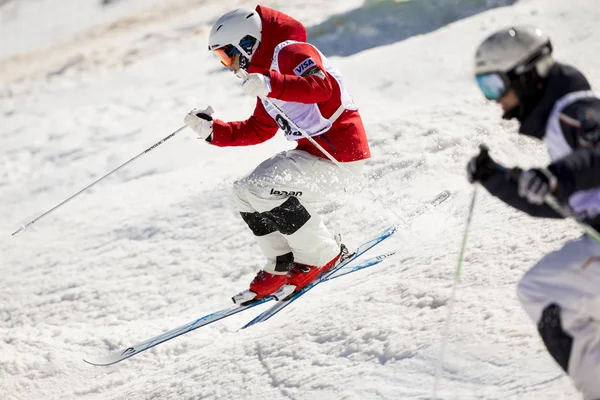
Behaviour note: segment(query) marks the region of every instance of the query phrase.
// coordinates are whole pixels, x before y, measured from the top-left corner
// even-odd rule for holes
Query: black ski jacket
[[[565,139],[573,151],[566,156],[553,162],[546,168],[557,177],[558,187],[554,195],[563,206],[567,206],[569,197],[576,192],[600,187],[600,99],[586,98],[575,102],[564,109],[560,116],[560,126]],[[565,95],[577,91],[590,90],[590,85],[581,72],[574,68],[557,62],[552,68],[541,93],[533,98],[522,100],[522,116],[517,119],[521,123],[519,133],[540,139],[544,137],[549,117],[556,102]],[[517,182],[507,174],[499,172],[480,183],[492,194],[511,206],[535,217],[552,218],[563,218],[546,204],[536,205],[519,196]],[[600,215],[595,216],[583,216],[579,219],[600,230]],[[510,118],[510,112],[504,116]]]

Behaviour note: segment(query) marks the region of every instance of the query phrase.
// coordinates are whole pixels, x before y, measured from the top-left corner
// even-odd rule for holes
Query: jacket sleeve
[[[226,122],[216,119],[213,122],[213,132],[210,144],[220,147],[237,146],[245,146],[257,144],[264,142],[273,137],[279,129],[279,127],[266,111],[259,98],[257,101],[256,107],[252,116],[248,119],[244,121],[232,122]]]
[[[565,202],[574,192],[596,188],[600,188],[600,151],[593,149],[579,149],[554,162],[548,166],[548,169],[557,179],[558,186],[555,195],[559,201]]]
[[[280,72],[269,70],[269,76],[271,83],[271,91],[269,97],[285,101],[311,104],[323,102],[327,100],[332,96],[333,90],[332,81],[334,78],[325,72],[319,52],[309,44],[303,43],[289,45],[282,49],[278,56],[278,63]]]
[[[510,206],[528,214],[529,216],[544,218],[564,218],[555,212],[552,208],[545,204],[539,205],[530,203],[518,194],[518,185],[516,181],[509,178],[508,174],[499,171],[481,183],[488,191],[492,195],[498,198]]]

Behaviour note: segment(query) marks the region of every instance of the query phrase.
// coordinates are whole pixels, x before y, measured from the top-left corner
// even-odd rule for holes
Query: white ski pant
[[[314,266],[322,266],[339,254],[340,249],[334,238],[315,211],[315,203],[322,199],[324,195],[342,191],[356,179],[330,161],[299,150],[290,150],[278,154],[262,162],[248,175],[234,183],[234,198],[241,215],[255,235],[259,246],[268,261],[265,271],[277,274],[285,274],[291,261]],[[341,164],[354,175],[361,175],[364,161]]]
[[[565,244],[563,248],[547,255],[525,274],[518,286],[518,297],[527,313],[538,326],[539,331],[549,351],[555,359],[571,377],[577,389],[582,392],[585,400],[600,399],[600,245],[588,236]]]

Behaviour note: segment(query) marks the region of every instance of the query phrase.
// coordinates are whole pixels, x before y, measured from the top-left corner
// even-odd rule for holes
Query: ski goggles
[[[491,73],[487,74],[476,75],[476,80],[477,84],[484,95],[488,100],[498,100],[504,96],[510,87],[508,80],[503,74],[497,73]]]
[[[214,52],[225,67],[228,67],[232,65],[235,59],[235,55],[239,54],[241,52],[234,45],[230,44],[214,50]]]

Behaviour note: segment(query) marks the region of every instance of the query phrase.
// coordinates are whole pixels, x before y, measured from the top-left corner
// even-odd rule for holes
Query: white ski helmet
[[[209,39],[208,50],[216,52],[224,65],[228,66],[233,62],[233,58],[238,52],[241,53],[240,61],[242,68],[246,68],[250,61],[254,52],[260,43],[262,34],[262,22],[260,16],[255,10],[241,9],[235,9],[225,14],[218,19],[213,26],[209,35]]]
[[[537,90],[537,83],[548,76],[548,72],[554,63],[552,56],[552,47],[549,37],[539,29],[528,26],[519,26],[503,29],[491,35],[482,42],[476,50],[475,59],[475,74],[478,85],[488,99],[496,100],[501,97],[512,87],[519,96],[530,94]]]

